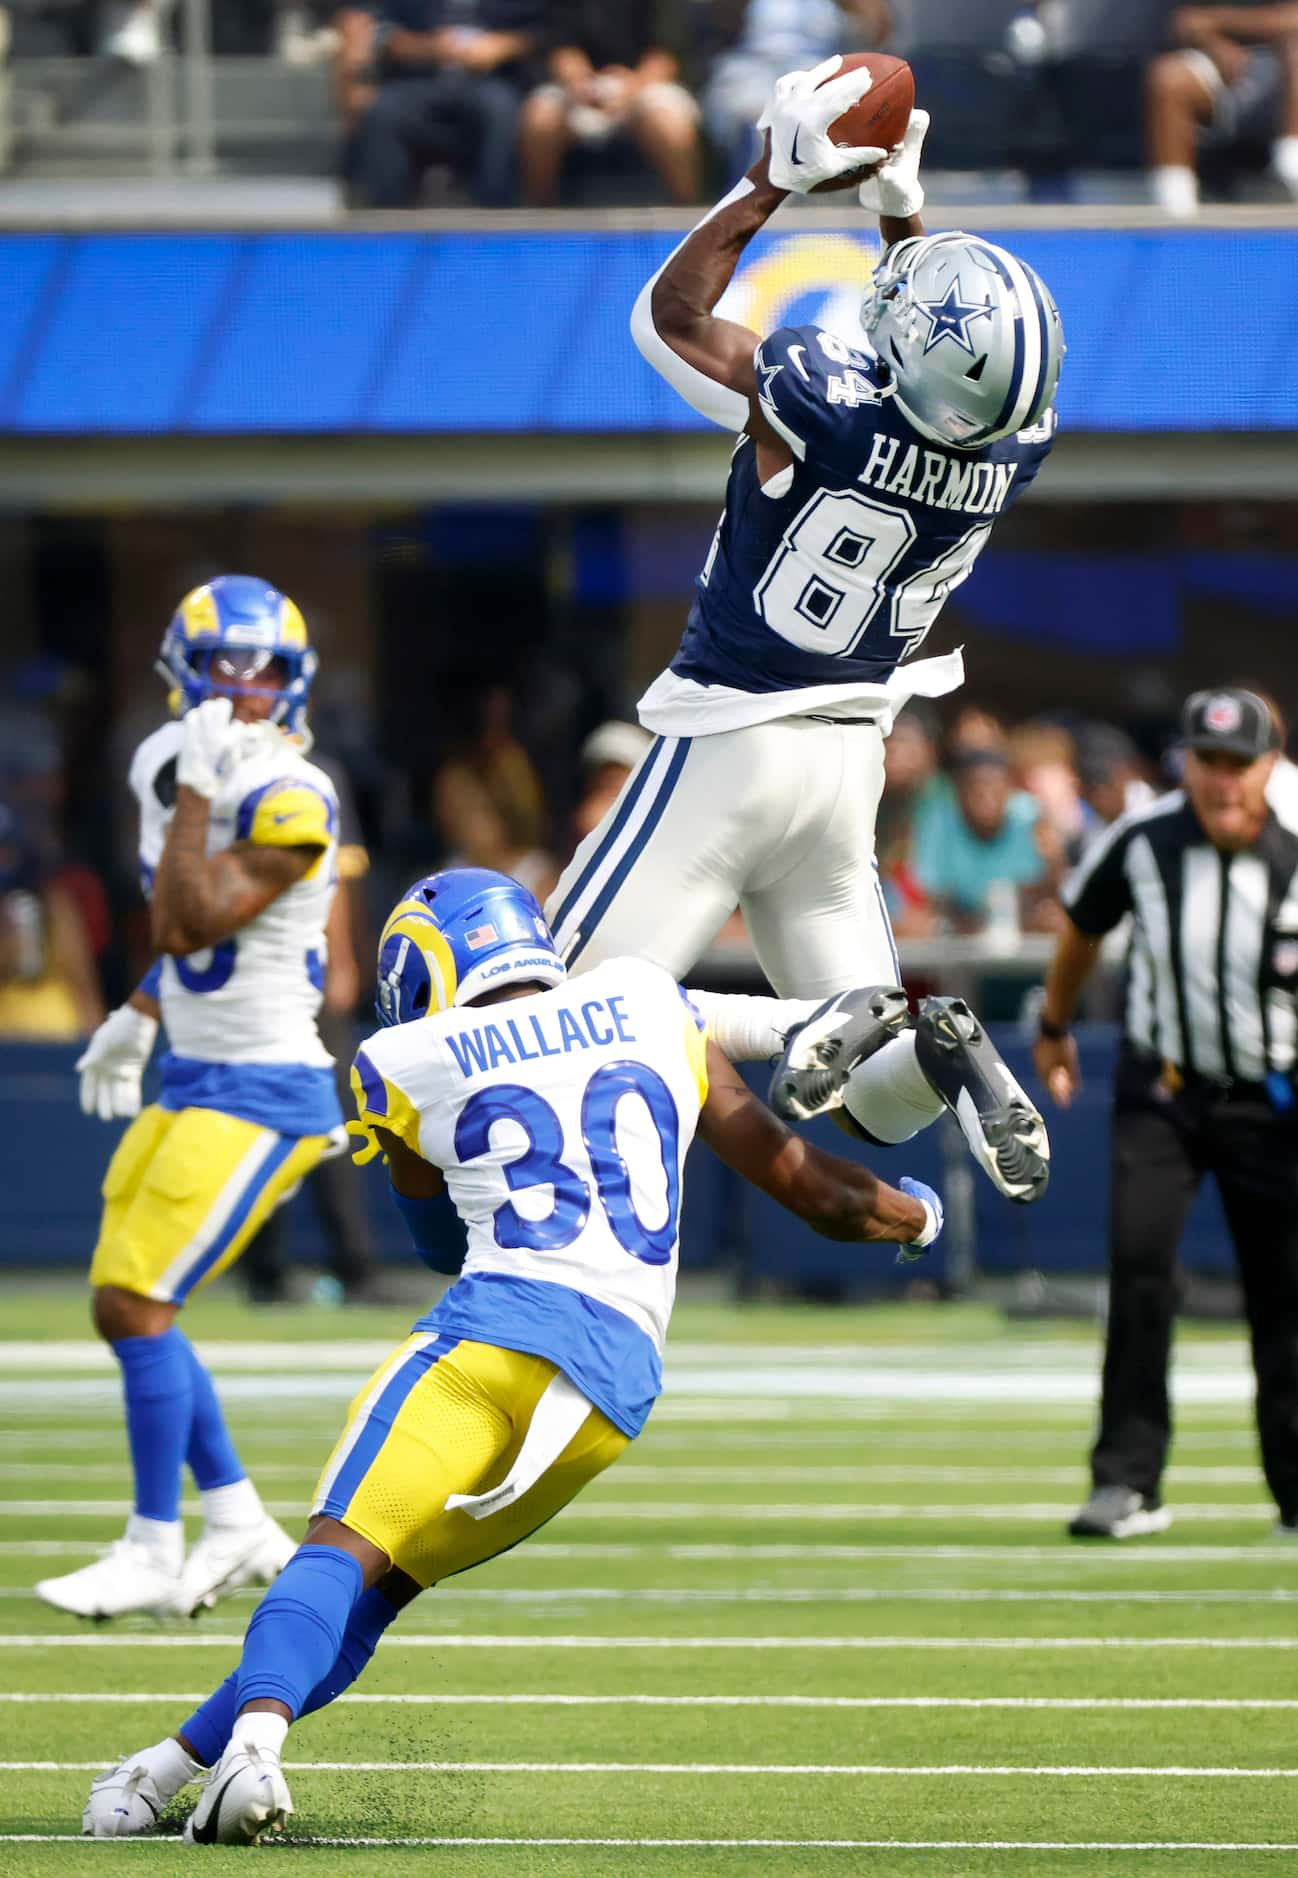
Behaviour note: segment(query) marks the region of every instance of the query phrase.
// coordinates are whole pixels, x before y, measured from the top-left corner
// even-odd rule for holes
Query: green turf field
[[[1165,1537],[1086,1549],[1066,1541],[1061,1526],[1082,1495],[1097,1346],[1084,1327],[1007,1326],[988,1308],[927,1306],[826,1310],[684,1302],[677,1316],[665,1400],[632,1452],[533,1542],[417,1602],[385,1642],[356,1693],[293,1731],[286,1760],[297,1809],[292,1843],[252,1853],[185,1848],[173,1840],[78,1844],[81,1805],[93,1770],[172,1729],[232,1664],[252,1599],[236,1597],[198,1623],[78,1627],[30,1597],[35,1578],[75,1567],[120,1530],[128,1483],[112,1365],[87,1339],[79,1293],[10,1283],[0,1338],[0,1606],[0,1874],[245,1869],[249,1859],[315,1874],[826,1874],[1254,1873],[1280,1871],[1298,1850],[1298,1547],[1276,1541],[1255,1465],[1242,1340],[1228,1330],[1184,1338],[1179,1361],[1180,1437],[1168,1488],[1177,1523]],[[186,1327],[211,1352],[250,1468],[274,1510],[293,1527],[356,1384],[406,1329],[408,1312],[249,1311],[222,1297],[195,1306]]]

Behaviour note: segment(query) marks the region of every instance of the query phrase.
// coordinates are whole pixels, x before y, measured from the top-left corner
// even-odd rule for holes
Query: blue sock
[[[245,1471],[230,1436],[211,1377],[187,1338],[175,1331],[184,1347],[190,1372],[193,1405],[186,1459],[199,1490],[206,1490],[232,1484],[245,1478]]]
[[[135,1481],[134,1511],[141,1517],[172,1523],[180,1518],[181,1469],[189,1439],[193,1402],[192,1382],[185,1337],[173,1326],[159,1336],[136,1336],[117,1340],[111,1347],[122,1369],[128,1435]]]
[[[238,1674],[236,1714],[252,1699],[274,1699],[288,1706],[294,1719],[300,1715],[309,1694],[330,1672],[337,1659],[348,1622],[364,1588],[360,1563],[347,1553],[330,1546],[308,1545],[301,1547],[268,1590],[249,1624]]]
[[[354,1606],[333,1666],[307,1696],[298,1719],[327,1706],[356,1681],[370,1660],[383,1632],[399,1613],[377,1585],[364,1592]],[[206,1767],[218,1761],[231,1736],[238,1707],[239,1670],[234,1671],[178,1731],[190,1745],[195,1757]]]

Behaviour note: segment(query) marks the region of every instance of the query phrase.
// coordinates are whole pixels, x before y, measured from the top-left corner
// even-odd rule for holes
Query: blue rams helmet
[[[181,601],[164,634],[157,668],[176,693],[175,706],[180,715],[211,696],[240,697],[255,687],[213,680],[209,670],[214,656],[227,649],[251,655],[251,668],[260,674],[273,664],[283,682],[271,718],[290,732],[301,733],[317,656],[310,646],[304,617],[293,601],[261,579],[242,575],[222,575],[188,593]]]
[[[1052,406],[1065,349],[1060,315],[1048,288],[1031,267],[988,241],[959,231],[901,240],[887,250],[862,303],[861,322],[877,355],[893,376],[897,404],[922,435],[951,446],[974,449],[1040,424]]]
[[[513,981],[534,980],[551,987],[567,976],[538,901],[525,887],[507,875],[483,868],[454,868],[427,876],[413,883],[402,895],[384,925],[379,944],[377,1014],[383,1026],[397,1025],[466,1004],[486,991]]]

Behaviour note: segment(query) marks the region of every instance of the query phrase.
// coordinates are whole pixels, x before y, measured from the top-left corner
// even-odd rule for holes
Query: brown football
[[[915,102],[914,74],[906,61],[894,56],[868,52],[844,54],[837,76],[864,67],[872,74],[872,86],[860,101],[839,116],[829,127],[828,136],[836,145],[875,146],[890,150],[902,140]],[[817,185],[814,194],[858,185],[871,171],[865,167]]]

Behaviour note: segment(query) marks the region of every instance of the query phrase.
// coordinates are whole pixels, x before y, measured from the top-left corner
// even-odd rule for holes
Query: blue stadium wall
[[[627,318],[637,292],[674,240],[663,233],[114,233],[0,233],[0,434],[588,433],[684,431],[702,424],[641,361],[628,339]],[[1038,269],[1056,292],[1070,345],[1059,405],[1066,425],[1086,432],[1298,430],[1298,231],[995,231]],[[848,335],[878,245],[861,233],[800,232],[794,223],[753,243],[722,309],[760,330],[818,321]]]

